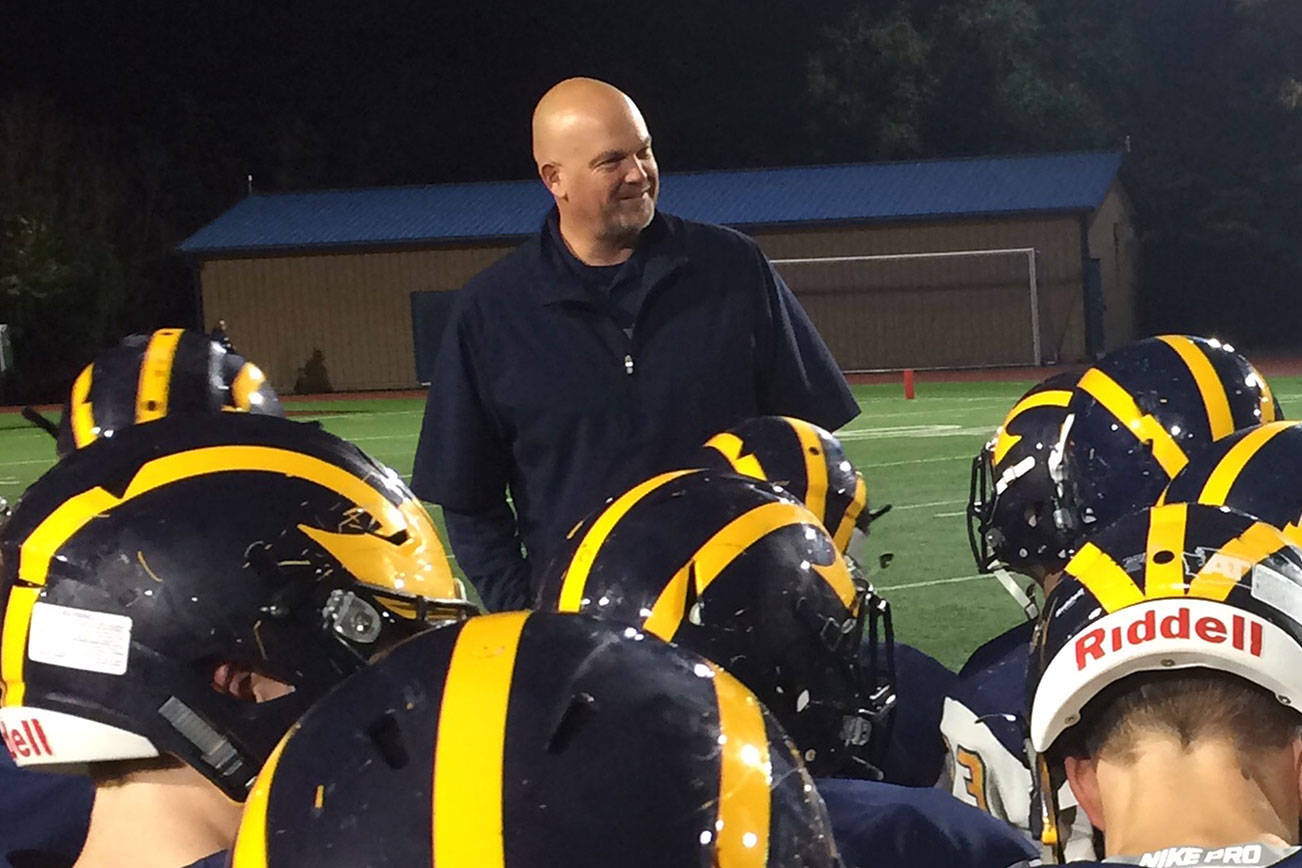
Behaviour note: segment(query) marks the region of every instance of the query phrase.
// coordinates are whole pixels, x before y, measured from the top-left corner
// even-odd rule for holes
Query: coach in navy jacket
[[[530,563],[538,573],[572,527],[606,498],[688,459],[705,439],[749,416],[774,413],[802,417],[834,431],[858,411],[841,372],[802,309],[753,241],[735,231],[655,212],[658,174],[645,125],[632,100],[608,84],[571,78],[547,92],[534,115],[534,146],[541,176],[558,203],[540,232],[461,289],[438,356],[415,460],[412,488],[420,497],[443,505],[454,555],[492,610],[526,607],[531,600]]]

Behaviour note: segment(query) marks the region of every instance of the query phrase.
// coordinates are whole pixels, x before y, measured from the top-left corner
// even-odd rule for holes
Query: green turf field
[[[898,385],[855,386],[864,413],[839,433],[848,455],[866,475],[872,505],[893,503],[893,511],[873,527],[874,551],[895,553],[893,565],[872,578],[892,603],[898,637],[929,652],[951,667],[958,667],[979,643],[1018,621],[1022,613],[992,578],[977,576],[967,543],[964,517],[971,459],[1029,382],[921,383],[915,400],[905,401]],[[409,475],[423,404],[423,398],[371,400],[287,401],[287,409],[298,419],[318,419],[333,433],[354,441],[374,457]],[[0,496],[12,500],[53,461],[53,440],[15,416],[0,414]],[[1285,410],[1302,400],[1302,378],[1274,378],[1272,384]]]

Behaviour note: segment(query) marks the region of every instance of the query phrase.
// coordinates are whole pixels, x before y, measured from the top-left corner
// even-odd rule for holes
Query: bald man
[[[470,281],[459,294],[438,355],[415,459],[412,485],[418,495],[443,507],[454,556],[491,611],[529,607],[536,591],[532,579],[578,521],[604,501],[650,476],[686,464],[704,439],[750,416],[772,414],[799,416],[834,431],[859,411],[835,362],[797,301],[750,238],[728,229],[681,219],[658,211],[659,174],[647,125],[633,101],[611,84],[578,77],[558,83],[540,99],[532,119],[533,149],[540,179],[556,201],[538,234]]]

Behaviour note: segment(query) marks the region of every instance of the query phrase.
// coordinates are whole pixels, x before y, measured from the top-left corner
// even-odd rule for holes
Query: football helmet
[[[1069,545],[1054,522],[1055,488],[1048,466],[1049,455],[1056,443],[1079,372],[1063,372],[1050,377],[1030,389],[1015,404],[993,436],[972,461],[967,516],[968,538],[979,573],[993,573],[1032,620],[1039,614],[1032,586],[1009,575],[1009,570],[1042,580],[1047,573],[1058,572],[1067,561]]]
[[[311,702],[382,649],[430,624],[459,619],[474,611],[450,568],[428,514],[394,472],[314,425],[238,412],[204,417],[174,416],[120,430],[69,455],[27,489],[0,535],[0,683],[0,719],[18,765],[77,763],[175,754],[238,800],[279,737]],[[214,688],[215,672],[226,664],[280,680],[294,691],[264,704],[241,701]]]
[[[127,336],[118,345],[101,353],[77,376],[59,425],[56,442],[59,456],[135,424],[177,414],[210,414],[225,410],[284,416],[280,402],[259,368],[200,331],[174,328]]]
[[[868,509],[868,493],[864,477],[847,457],[840,441],[831,433],[817,425],[797,418],[780,416],[761,416],[750,418],[708,440],[700,452],[699,466],[753,477],[777,484],[800,500],[820,519],[839,550],[859,564],[867,564],[866,540],[871,522],[890,509],[888,505],[875,512]]]
[[[1278,421],[1241,430],[1199,450],[1169,484],[1158,503],[1185,502],[1230,507],[1261,519],[1279,528],[1296,543],[1302,544],[1302,493],[1295,481],[1302,478],[1302,423]]]
[[[408,640],[322,700],[286,735],[253,787],[233,853],[234,868],[358,866],[676,866],[831,866],[839,864],[822,800],[776,721],[747,689],[713,663],[623,625],[579,615],[514,612],[488,615]]]
[[[1054,478],[1056,495],[1055,520],[1067,539],[1077,542],[1130,511],[1153,504],[1195,449],[1223,438],[1242,428],[1276,420],[1280,413],[1266,379],[1230,346],[1214,339],[1173,335],[1143,339],[1110,353],[1080,376],[1069,403],[1057,447],[1050,456],[1049,469]]]
[[[847,564],[818,518],[787,492],[754,478],[699,469],[661,474],[629,490],[571,532],[568,551],[543,571],[538,609],[588,613],[622,621],[713,659],[758,695],[792,737],[814,775],[873,777],[887,736],[888,714],[893,702],[893,642],[888,604]]]
[[[1193,668],[1220,670],[1261,686],[1291,708],[1302,708],[1302,553],[1277,528],[1230,508],[1180,503],[1154,507],[1126,515],[1082,545],[1067,565],[1061,580],[1048,596],[1033,640],[1028,675],[1031,745],[1037,756],[1039,794],[1047,808],[1046,843],[1061,840],[1054,797],[1064,780],[1058,739],[1079,721],[1082,710],[1101,690],[1135,673]]]

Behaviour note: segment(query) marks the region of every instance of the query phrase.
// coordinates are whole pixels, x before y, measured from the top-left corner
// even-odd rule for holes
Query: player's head
[[[783,725],[816,775],[869,775],[885,736],[885,714],[894,698],[889,607],[859,575],[851,572],[817,517],[787,493],[755,478],[697,470],[666,473],[636,486],[579,526],[570,536],[570,549],[544,572],[538,608],[566,612],[584,612],[629,623],[714,660],[754,691]]]
[[[133,334],[99,355],[77,376],[56,437],[60,457],[101,437],[110,437],[128,426],[173,415],[206,415],[230,410],[284,416],[277,395],[266,382],[263,371],[200,331],[183,329],[161,329],[149,334]]]
[[[314,706],[286,737],[253,787],[233,855],[234,868],[310,866],[602,866],[832,866],[838,864],[824,807],[811,780],[774,719],[747,689],[711,662],[626,626],[579,615],[517,612],[482,616],[405,642]]]
[[[176,755],[238,800],[277,739],[307,705],[378,651],[432,623],[461,618],[472,609],[450,570],[430,519],[396,474],[317,426],[266,416],[218,413],[206,418],[178,416],[124,429],[65,458],[26,490],[0,535],[0,676],[4,689],[0,714],[13,755],[20,765],[77,763]],[[274,681],[288,696],[257,703],[254,678]]]
[[[1169,504],[1128,514],[1084,544],[1068,564],[1061,581],[1048,596],[1033,644],[1029,671],[1031,744],[1040,757],[1040,793],[1050,804],[1073,759],[1106,757],[1131,764],[1146,737],[1172,738],[1186,750],[1203,738],[1224,738],[1240,750],[1297,737],[1302,720],[1296,711],[1302,701],[1302,617],[1302,554],[1274,527],[1234,510],[1194,504]]]
[[[1259,518],[1279,528],[1296,543],[1302,544],[1302,469],[1302,423],[1278,421],[1241,430],[1197,451],[1164,491],[1159,502],[1186,502],[1231,507]]]
[[[1218,340],[1165,334],[1138,341],[1111,353],[1081,375],[1067,408],[1058,449],[1050,462],[1060,501],[1054,517],[1069,539],[1080,541],[1129,511],[1153,504],[1196,449],[1219,440],[1242,428],[1275,420],[1279,411],[1267,382],[1245,358]]]
[[[1068,558],[1068,544],[1054,522],[1055,484],[1049,470],[1049,456],[1055,446],[1079,372],[1065,372],[1051,376],[1028,391],[1014,405],[993,437],[973,460],[967,514],[969,540],[979,572],[996,574],[1032,618],[1035,604],[1017,581],[1002,574],[1005,570],[1030,576],[1042,585],[1047,577],[1060,571]]]
[[[708,440],[698,456],[701,467],[728,471],[768,481],[780,486],[800,500],[820,519],[839,550],[861,564],[866,563],[866,543],[870,522],[890,507],[875,513],[869,510],[867,486],[862,475],[847,457],[840,441],[825,429],[804,420],[780,416],[751,417]]]

